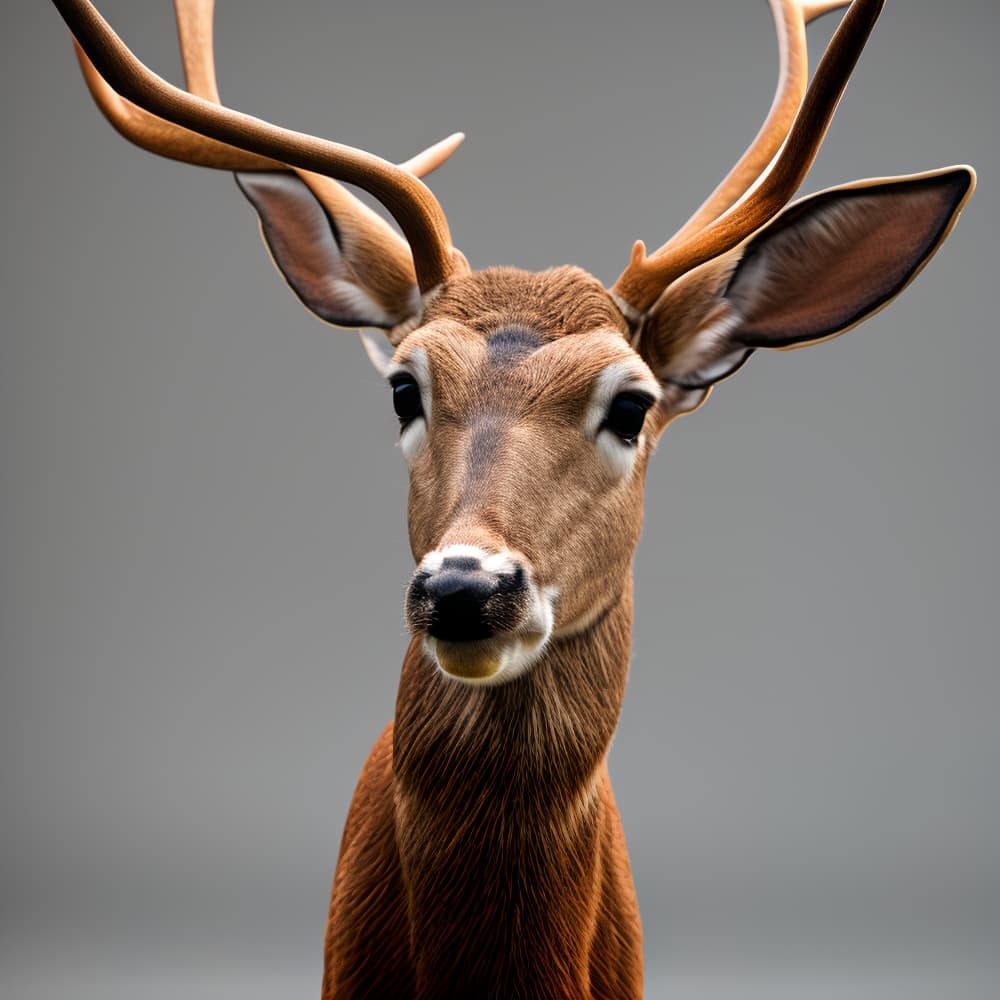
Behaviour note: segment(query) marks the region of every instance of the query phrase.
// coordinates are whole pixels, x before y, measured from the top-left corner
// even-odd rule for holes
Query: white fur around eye
[[[400,449],[407,463],[412,463],[426,437],[426,420],[422,417],[413,420],[402,430],[399,440]]]
[[[595,443],[597,452],[603,465],[610,474],[616,478],[621,479],[627,478],[631,473],[634,467],[642,436],[636,444],[628,445],[612,432],[605,429],[599,433]]]
[[[585,414],[583,429],[586,436],[594,441],[599,460],[611,476],[621,479],[628,477],[634,468],[639,449],[644,442],[644,431],[635,444],[628,444],[612,431],[602,426],[607,417],[610,404],[619,393],[630,391],[643,392],[658,401],[662,391],[660,384],[638,359],[626,359],[612,364],[603,370],[595,382],[590,401]]]
[[[432,399],[429,365],[426,353],[422,348],[416,348],[401,362],[394,361],[386,367],[385,376],[390,379],[397,374],[407,374],[413,377],[417,383],[421,394],[421,404],[424,415],[409,422],[401,431],[399,440],[400,450],[408,464],[412,463],[426,437],[427,431],[427,422],[430,418]]]

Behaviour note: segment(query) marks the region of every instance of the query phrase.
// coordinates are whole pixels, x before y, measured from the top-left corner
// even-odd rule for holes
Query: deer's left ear
[[[696,268],[670,286],[651,309],[640,334],[639,351],[664,383],[670,417],[697,408],[713,384],[736,371],[757,348],[790,349],[838,336],[885,306],[902,291],[945,240],[976,183],[971,167],[952,167],[922,175],[862,182],[821,192],[796,202],[739,248]]]

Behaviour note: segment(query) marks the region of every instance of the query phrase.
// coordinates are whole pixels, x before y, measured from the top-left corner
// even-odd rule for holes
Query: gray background
[[[404,526],[406,479],[387,393],[351,334],[320,326],[290,296],[259,246],[254,218],[228,177],[159,160],[122,143],[91,108],[55,10],[38,2],[7,9],[1,96],[5,144],[2,381],[2,586],[0,994],[6,998],[315,997],[327,896],[348,800],[369,744],[391,714],[404,637],[399,608],[410,565]],[[999,995],[998,613],[996,241],[996,5],[894,0],[864,55],[806,189],[969,161],[980,170],[980,190],[943,251],[896,304],[847,337],[816,349],[756,358],[697,414],[669,430],[649,476],[646,527],[638,557],[634,667],[611,767],[643,907],[650,998],[982,998]],[[217,22],[222,95],[251,113],[401,158],[459,127],[471,137],[433,184],[473,265],[579,263],[610,282],[638,235],[654,244],[682,222],[749,140],[769,103],[775,72],[773,33],[763,0],[608,4],[222,3]],[[154,69],[178,78],[169,4],[105,0],[110,19]],[[836,18],[812,29],[814,61]]]

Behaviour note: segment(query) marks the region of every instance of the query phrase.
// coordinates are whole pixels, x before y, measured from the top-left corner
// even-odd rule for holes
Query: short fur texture
[[[641,923],[622,829],[607,774],[606,755],[619,716],[629,661],[632,608],[630,564],[641,521],[641,474],[607,491],[603,501],[593,498],[593,474],[576,459],[573,438],[558,429],[579,420],[593,378],[608,361],[629,353],[622,318],[598,282],[574,268],[537,275],[505,269],[470,275],[441,290],[421,327],[397,353],[397,359],[419,347],[431,358],[431,370],[448,373],[435,381],[432,423],[436,445],[421,452],[411,480],[410,525],[415,557],[453,541],[522,551],[544,580],[565,580],[559,622],[590,619],[551,642],[541,660],[521,676],[495,687],[471,687],[446,676],[428,659],[419,636],[411,642],[404,662],[394,724],[385,729],[365,765],[347,822],[331,899],[323,996],[332,997],[634,998],[642,995]],[[547,525],[537,512],[552,474],[571,503]],[[579,334],[554,354],[549,346],[572,332]],[[485,455],[474,456],[485,436],[493,437]]]

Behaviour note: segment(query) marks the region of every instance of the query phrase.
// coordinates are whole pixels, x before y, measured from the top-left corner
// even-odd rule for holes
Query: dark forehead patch
[[[511,367],[543,345],[544,341],[537,333],[525,327],[512,326],[503,328],[489,334],[487,338],[487,360],[490,367],[495,369]]]

